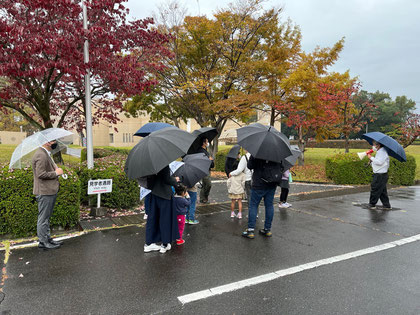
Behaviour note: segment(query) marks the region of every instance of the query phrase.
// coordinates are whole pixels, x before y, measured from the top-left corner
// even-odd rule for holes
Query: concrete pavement
[[[420,264],[420,245],[419,241],[379,250],[307,270],[299,270],[299,266],[396,241],[420,234],[420,186],[391,189],[389,194],[394,211],[367,210],[359,205],[367,201],[369,192],[332,196],[318,195],[316,199],[293,200],[293,208],[276,210],[273,226],[273,237],[268,239],[258,235],[252,241],[239,236],[246,226],[246,219],[231,219],[228,205],[203,206],[199,225],[187,226],[185,233],[186,244],[175,247],[165,254],[155,253],[143,254],[144,228],[134,227],[94,232],[67,241],[58,251],[43,251],[33,248],[13,250],[5,269],[5,280],[2,290],[5,296],[0,306],[3,314],[249,314],[255,313],[278,314],[420,314],[419,268]],[[225,285],[235,286],[242,281],[295,267],[295,273],[240,289],[182,304],[179,297]],[[262,227],[263,214],[257,227]]]

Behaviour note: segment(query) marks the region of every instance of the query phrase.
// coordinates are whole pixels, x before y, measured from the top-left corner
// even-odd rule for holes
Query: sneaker
[[[377,209],[376,205],[369,204],[368,207],[370,210],[376,210]]]
[[[255,236],[254,231],[253,229],[249,229],[245,230],[242,234],[242,236],[250,239],[254,239]]]
[[[185,243],[185,240],[183,239],[178,239],[177,241],[176,239],[176,244],[179,245],[181,245]]]
[[[189,220],[188,224],[193,225],[199,224],[199,221],[197,220]]]
[[[264,229],[260,229],[259,232],[261,234],[267,237],[271,237],[272,236],[272,232],[269,230]]]
[[[391,206],[387,207],[385,207],[384,205],[383,210],[392,210],[392,207]]]
[[[283,205],[287,208],[291,207],[292,205],[292,204],[285,202]]]
[[[232,211],[231,214],[231,218],[234,218],[236,215],[234,211]]]
[[[242,214],[240,211],[237,215],[238,220],[239,219],[242,219]]]
[[[287,208],[285,205],[285,203],[281,203],[283,202],[279,203],[278,207],[279,205],[279,208]]]
[[[166,247],[162,244],[160,248],[160,253],[166,253],[167,250],[168,252],[171,248],[171,244],[169,242]]]
[[[158,251],[161,249],[161,246],[158,245],[154,243],[153,243],[149,245],[146,245],[145,243],[144,248],[144,252],[145,252]]]

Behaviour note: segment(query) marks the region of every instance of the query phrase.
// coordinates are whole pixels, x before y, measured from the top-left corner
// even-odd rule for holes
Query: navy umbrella
[[[211,162],[212,162],[205,154],[201,153],[186,155],[183,159],[184,164],[175,171],[174,176],[178,176],[183,184],[184,184],[188,187],[192,187],[203,178],[208,175],[209,175]]]
[[[380,132],[371,132],[363,135],[362,134],[362,138],[366,140],[372,145],[373,141],[375,141],[383,145],[386,149],[389,155],[401,162],[405,162],[406,160],[406,156],[405,152],[403,148],[397,141],[390,137]]]
[[[170,127],[174,127],[174,126],[167,123],[157,122],[149,122],[142,126],[134,135],[136,136],[145,137],[149,135],[149,134],[153,132],[161,129]]]
[[[292,153],[289,141],[285,135],[278,131],[272,126],[266,126],[259,123],[255,123],[238,129],[237,130],[237,134],[238,144],[244,148],[255,158],[266,160],[279,163],[285,158],[293,154]]]

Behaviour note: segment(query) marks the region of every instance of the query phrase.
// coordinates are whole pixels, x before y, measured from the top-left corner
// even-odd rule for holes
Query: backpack
[[[281,182],[284,169],[281,163],[269,162],[265,162],[263,166],[263,170],[261,179],[265,182],[268,183],[273,183],[280,184]]]

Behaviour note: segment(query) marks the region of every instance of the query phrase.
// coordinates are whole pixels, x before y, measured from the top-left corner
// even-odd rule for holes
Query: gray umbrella
[[[301,152],[299,149],[292,147],[292,155],[289,156],[285,158],[282,162],[284,169],[285,170],[289,169],[295,165],[297,160],[301,154]]]
[[[210,170],[211,160],[207,156],[202,153],[195,154],[187,155],[183,158],[184,164],[175,171],[174,175],[180,177],[181,182],[188,187],[193,187],[196,183],[209,174]]]
[[[125,172],[130,179],[137,179],[141,177],[157,174],[161,170],[170,163],[180,157],[185,155],[191,144],[195,139],[191,134],[176,127],[169,127],[154,132],[137,143],[129,153],[125,166]]]
[[[290,145],[287,137],[272,126],[265,126],[258,123],[253,124],[237,129],[238,144],[247,150],[252,156],[256,158],[280,163],[285,158],[292,154]]]
[[[237,144],[233,146],[230,150],[226,156],[227,157],[235,159],[239,157],[238,156],[241,146]]]

